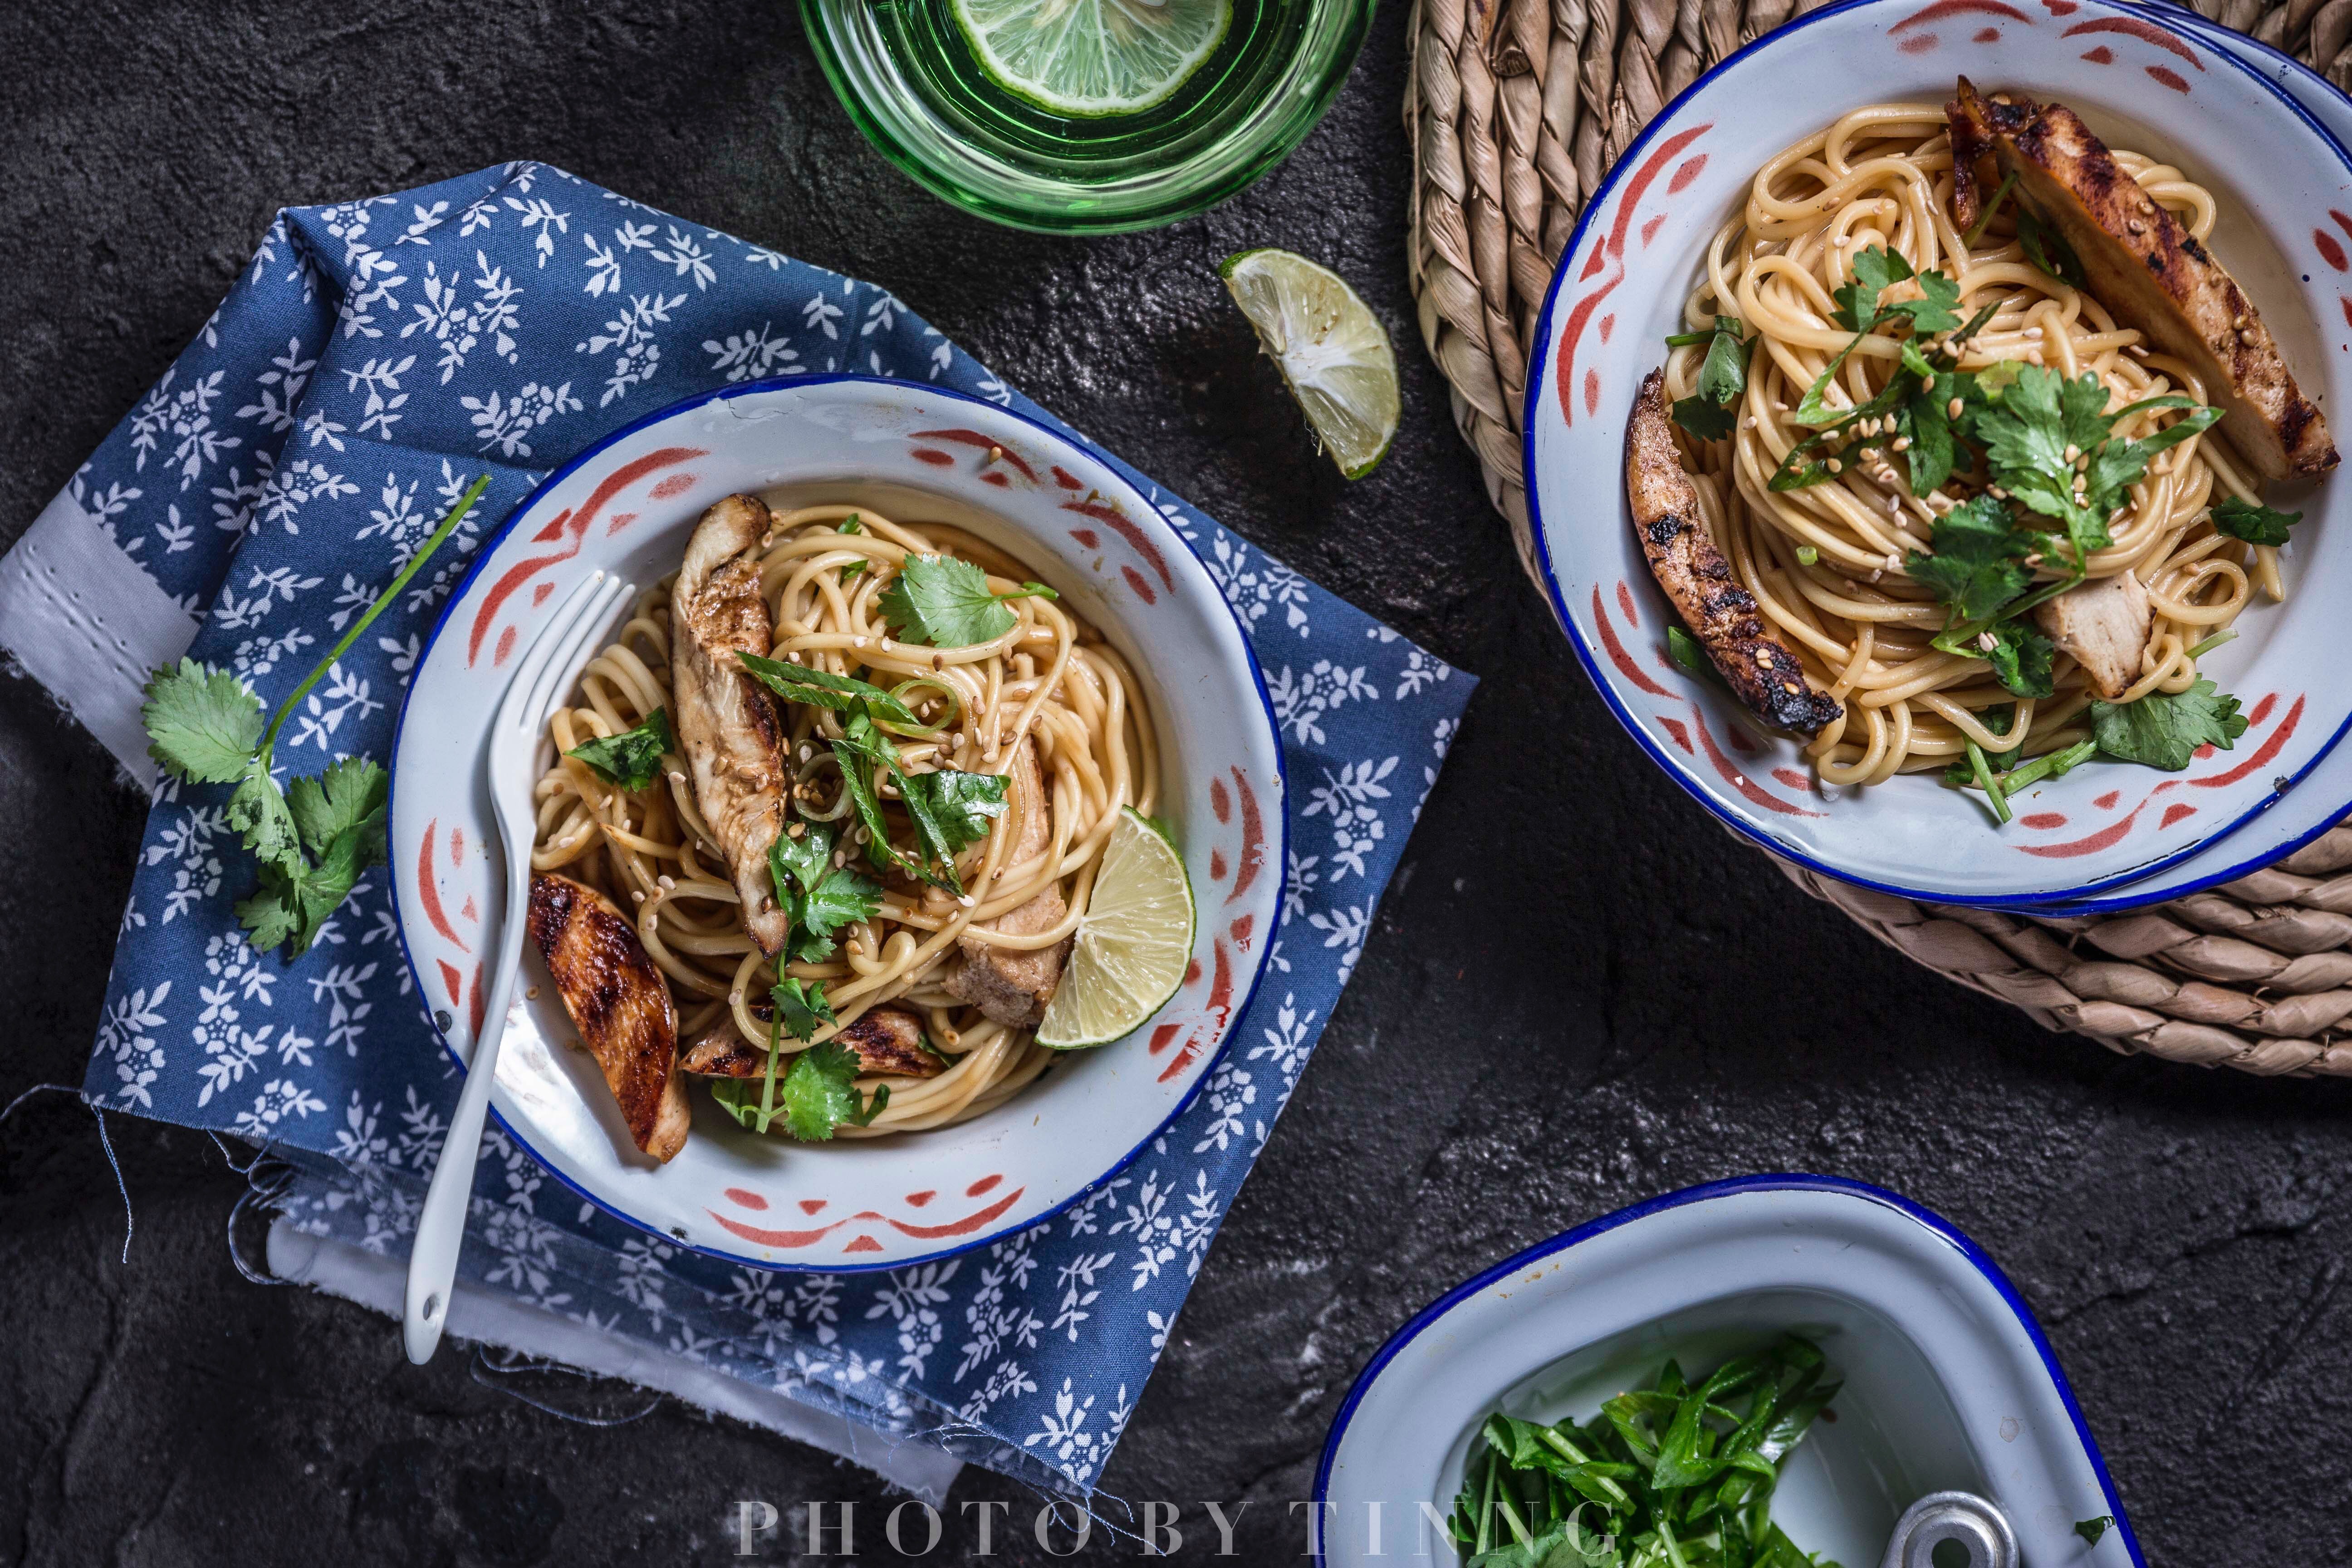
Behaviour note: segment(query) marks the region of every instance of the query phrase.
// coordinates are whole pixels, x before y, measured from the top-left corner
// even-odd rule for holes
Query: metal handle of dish
[[[1974,1494],[1953,1490],[1929,1494],[1916,1500],[1900,1518],[1881,1563],[1881,1568],[2018,1568],[2019,1555],[2015,1537],[2006,1519],[1995,1506]],[[1956,1555],[1953,1545],[1967,1555]]]

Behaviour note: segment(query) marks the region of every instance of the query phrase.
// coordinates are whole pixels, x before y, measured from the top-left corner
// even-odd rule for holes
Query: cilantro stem
[[[2085,740],[2062,751],[2049,753],[1999,777],[2003,795],[2012,795],[2032,784],[2060,776],[2095,755],[2099,748],[2095,740]]]
[[[771,1036],[763,1091],[757,1131],[763,1135],[775,1116],[774,1101],[777,1069],[781,1056],[782,1007],[772,1004]]]
[[[275,712],[257,749],[266,764],[272,753],[275,737],[285,721],[325,673],[345,654],[372,623],[394,598],[456,528],[489,485],[491,475],[486,472],[479,477],[394,580],[352,624],[334,647]]]
[[[1962,237],[1964,248],[1972,249],[1988,226],[1992,217],[2016,184],[2019,175],[2013,171],[2005,176],[1991,198],[1980,211],[1978,220]]]
[[[1991,808],[1999,823],[2007,824],[2012,817],[2002,785],[1995,776],[1985,753],[1979,743],[1971,738],[1966,740],[1965,744],[1975,781],[1987,795]]]
[[[2240,635],[2233,629],[2224,629],[2200,641],[2188,651],[2188,657],[2193,659],[2200,658],[2206,653],[2235,639]]]

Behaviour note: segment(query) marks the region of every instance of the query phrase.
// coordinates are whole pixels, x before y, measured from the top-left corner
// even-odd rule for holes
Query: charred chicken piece
[[[968,933],[958,941],[962,963],[944,978],[944,988],[1007,1028],[1036,1028],[1058,984],[1072,942],[1068,939],[1043,950],[998,947]],[[1010,774],[1020,814],[1014,844],[1003,865],[1008,872],[1046,853],[1052,840],[1050,807],[1033,742],[1025,738],[1020,742]],[[1049,886],[1032,899],[980,929],[1024,937],[1049,930],[1065,920],[1068,910],[1056,886]]]
[[[2001,176],[2017,175],[2016,198],[2059,233],[2081,262],[2086,288],[2122,324],[2140,330],[2154,349],[2191,365],[2225,416],[2216,428],[2267,480],[2316,474],[2336,465],[2337,454],[2319,410],[2301,392],[2258,310],[2221,265],[2173,216],[2138,185],[2076,115],[2063,105],[1989,100],[1963,77],[1948,109],[1954,158],[1954,217],[1964,231],[1975,225],[1983,197],[1979,161],[1990,157]]]
[[[737,661],[739,652],[766,658],[772,647],[772,623],[760,588],[760,566],[752,553],[772,523],[768,508],[757,497],[735,494],[716,503],[702,515],[688,543],[673,591],[670,634],[677,733],[691,767],[695,798],[703,820],[727,858],[744,929],[764,953],[774,956],[790,938],[791,916],[774,899],[767,852],[782,827],[791,780],[782,726],[768,691]]]
[[[1681,466],[1664,395],[1664,371],[1653,371],[1643,382],[1629,422],[1626,445],[1626,488],[1634,525],[1652,572],[1681,616],[1742,703],[1769,724],[1810,736],[1842,714],[1842,706],[1812,682],[1792,650],[1768,633],[1753,596],[1738,584],[1727,562],[1703,526],[1696,489]]]
[[[934,1077],[945,1070],[946,1063],[924,1046],[926,1037],[921,1018],[901,1008],[878,1006],[860,1016],[841,1029],[835,1038],[857,1052],[863,1074],[921,1079]],[[725,1020],[688,1044],[679,1060],[684,1071],[708,1077],[758,1078],[765,1074],[768,1058],[767,1041],[747,1042],[731,1020]],[[767,1004],[754,1004],[751,1010],[764,1020],[771,1013]]]
[[[601,892],[562,876],[539,872],[530,880],[527,930],[545,962],[569,1017],[601,1068],[637,1148],[665,1163],[683,1146],[691,1121],[682,1078],[676,1070],[678,1024],[667,984],[622,911]]]

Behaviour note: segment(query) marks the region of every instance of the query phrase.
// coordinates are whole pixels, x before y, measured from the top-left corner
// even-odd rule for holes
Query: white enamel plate
[[[1866,790],[1819,788],[1795,742],[1750,730],[1728,695],[1680,671],[1664,654],[1668,609],[1636,547],[1622,489],[1623,440],[1629,405],[1641,377],[1662,361],[1709,236],[1740,205],[1761,162],[1847,110],[1875,100],[1946,100],[1958,76],[2074,107],[2105,138],[2172,161],[2214,192],[2221,208],[2211,247],[2261,308],[2303,386],[2339,426],[2352,420],[2352,166],[2342,147],[2288,96],[2198,31],[2163,26],[2147,10],[2095,0],[1858,0],[1810,14],[1726,60],[1651,124],[1590,203],[1552,284],[1528,375],[1526,462],[1536,531],[1555,609],[1613,712],[1671,777],[1738,831],[1806,866],[1863,885],[1931,900],[1994,905],[2080,898],[2146,878],[2211,845],[2262,813],[2329,753],[2352,719],[2352,671],[2336,654],[2335,605],[2352,594],[2352,482],[2335,475],[2288,503],[2306,515],[2285,555],[2289,602],[2257,605],[2239,620],[2240,639],[2208,657],[2207,672],[2242,700],[2252,727],[2232,750],[2204,754],[2181,774],[2103,763],[2028,792],[2012,824],[1996,831],[1976,798],[1914,776]]]
[[[720,497],[748,489],[782,505],[860,501],[895,517],[959,524],[1023,559],[1116,646],[1145,682],[1163,746],[1164,800],[1200,908],[1193,966],[1182,990],[1154,1019],[1124,1040],[1059,1061],[1038,1083],[987,1115],[937,1131],[813,1145],[744,1131],[693,1086],[693,1134],[667,1166],[636,1152],[593,1060],[566,1045],[575,1037],[551,984],[515,1005],[499,1062],[493,1111],[521,1144],[583,1195],[622,1218],[698,1249],[762,1267],[839,1270],[904,1266],[976,1247],[1035,1223],[1115,1173],[1191,1102],[1255,989],[1279,914],[1285,830],[1283,756],[1265,686],[1235,617],[1188,546],[1149,501],[1087,447],[1003,408],[937,388],[857,377],[750,383],[675,405],[612,436],[551,478],[486,546],[436,629],[407,692],[394,754],[391,839],[400,931],[418,984],[447,1046],[462,1063],[479,1029],[484,962],[503,910],[499,842],[482,779],[486,731],[517,650],[576,581],[599,567],[646,584],[675,570],[698,514]],[[535,953],[526,952],[526,978],[546,979]]]
[[[1444,1531],[1425,1525],[1422,1503],[1450,1512],[1473,1439],[1491,1411],[1546,1423],[1589,1419],[1607,1397],[1650,1384],[1669,1357],[1695,1374],[1795,1331],[1817,1343],[1843,1388],[1785,1463],[1769,1512],[1799,1547],[1853,1567],[1878,1563],[1906,1506],[1928,1492],[1958,1489],[1990,1500],[2007,1515],[2027,1564],[2143,1562],[2096,1447],[2040,1329],[2000,1268],[1941,1219],[1885,1191],[1826,1176],[1764,1175],[1692,1188],[1600,1219],[1512,1258],[1435,1301],[1390,1339],[1358,1379],[1328,1436],[1317,1479],[1324,1568],[1364,1568],[1391,1560],[1452,1560]],[[2090,1554],[2073,1525],[2111,1514],[2116,1540]]]

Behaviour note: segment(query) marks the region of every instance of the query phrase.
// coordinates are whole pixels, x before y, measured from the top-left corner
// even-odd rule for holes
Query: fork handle
[[[510,999],[520,965],[520,913],[508,922],[511,942],[503,941],[479,1036],[468,1061],[466,1079],[416,1224],[406,1279],[403,1340],[411,1363],[423,1365],[434,1355],[445,1327],[467,1218],[471,1189]],[[509,908],[520,911],[523,905],[510,891]]]

